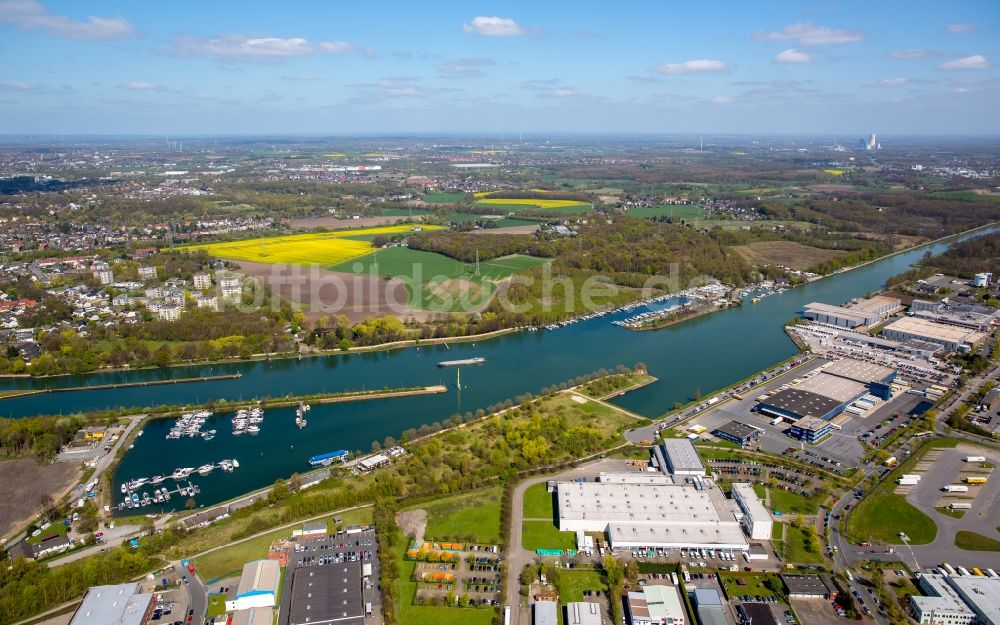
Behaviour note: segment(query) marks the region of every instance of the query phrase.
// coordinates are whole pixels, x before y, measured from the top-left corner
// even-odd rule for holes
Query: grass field
[[[847,252],[837,250],[830,250],[812,247],[791,241],[777,240],[779,241],[759,241],[731,248],[750,263],[756,265],[781,265],[797,270],[804,270],[818,263],[828,261]]]
[[[818,513],[819,504],[815,499],[805,497],[801,495],[774,488],[769,489],[771,506],[772,510],[779,510],[784,514],[800,514],[809,515]]]
[[[209,594],[208,596],[207,617],[214,617],[226,613],[225,604],[225,595],[221,594]]]
[[[965,550],[978,551],[989,551],[996,552],[1000,551],[1000,541],[971,531],[960,531],[956,533],[955,544],[958,548]]]
[[[416,208],[383,208],[379,211],[381,216],[411,216],[415,217],[428,214],[427,210]]]
[[[766,597],[774,596],[775,593],[766,587],[764,583],[768,576],[766,574],[738,572],[731,572],[719,571],[718,576],[730,596],[743,596]],[[741,579],[744,583],[740,584]]]
[[[560,532],[552,521],[524,521],[522,525],[522,546],[526,549],[533,551],[539,549],[576,549],[576,535],[571,532]]]
[[[491,198],[476,199],[475,205],[502,208],[514,212],[531,208],[549,209],[560,212],[573,213],[583,213],[593,210],[592,204],[572,200],[550,199],[529,199]]]
[[[662,205],[653,207],[639,207],[628,209],[628,215],[641,218],[652,218],[672,216],[675,221],[682,219],[686,221],[705,218],[706,214],[702,208],[694,205]]]
[[[213,256],[225,259],[269,263],[334,265],[369,254],[372,250],[371,240],[377,235],[389,236],[404,235],[419,227],[411,225],[398,225],[377,227],[261,238],[237,241],[181,246],[179,250],[204,250]],[[422,226],[423,230],[441,229],[441,226]]]
[[[784,554],[786,561],[797,563],[822,563],[823,559],[822,555],[819,551],[811,552],[805,549],[805,533],[800,529],[789,525],[785,528],[784,547]],[[822,549],[821,544],[818,548]]]
[[[494,287],[492,283],[529,268],[543,265],[548,260],[522,255],[516,255],[480,262],[480,275],[475,275],[475,264],[456,260],[437,253],[400,247],[393,247],[346,261],[328,268],[334,271],[354,272],[358,266],[360,273],[371,273],[382,276],[403,278],[407,283],[411,305],[430,310],[463,310],[459,288],[465,286],[468,290],[467,301],[474,306],[486,301],[492,294]]]
[[[554,515],[554,495],[548,492],[546,483],[542,482],[531,486],[525,491],[523,505],[523,515],[526,518],[541,519],[552,519]]]
[[[425,537],[429,539],[467,541],[472,540],[481,544],[491,544],[499,541],[500,531],[500,511],[501,491],[500,487],[495,487],[437,500],[417,506],[428,513]]]
[[[599,571],[589,570],[565,570],[559,572],[557,589],[559,594],[559,604],[564,605],[571,602],[584,601],[583,591],[588,590],[594,591],[607,592],[608,588],[605,578]]]
[[[421,199],[425,202],[432,203],[452,203],[460,201],[466,195],[462,193],[431,193],[423,195]]]

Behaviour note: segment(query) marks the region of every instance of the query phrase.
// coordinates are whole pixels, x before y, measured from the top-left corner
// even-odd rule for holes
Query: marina
[[[201,488],[190,481],[190,477],[196,473],[201,476],[206,476],[218,469],[225,473],[231,473],[240,466],[237,459],[224,459],[216,463],[206,463],[197,468],[188,467],[178,468],[168,475],[159,475],[135,478],[121,484],[120,491],[123,496],[121,503],[113,507],[115,511],[141,508],[156,504],[164,505],[171,501],[171,496],[194,497],[201,492]],[[175,483],[173,488],[159,485],[169,479]]]
[[[147,436],[137,437],[116,472],[115,484],[153,473],[170,475],[182,457],[184,466],[197,467],[210,461],[212,453],[243,458],[243,467],[235,476],[225,477],[218,471],[199,479],[198,505],[209,505],[268,484],[301,470],[311,456],[329,452],[332,447],[357,451],[425,424],[497,405],[506,400],[604,368],[642,363],[660,380],[610,401],[631,411],[653,417],[663,414],[677,401],[687,403],[697,388],[706,391],[740,380],[791,356],[796,348],[784,331],[784,323],[812,301],[846,301],[882,287],[888,277],[901,273],[926,252],[939,253],[949,246],[940,242],[907,251],[806,285],[767,295],[756,304],[734,307],[652,332],[628,333],[608,322],[637,315],[646,304],[576,322],[553,332],[515,332],[490,340],[387,351],[280,360],[218,364],[167,370],[116,372],[59,378],[64,385],[99,384],[168,375],[243,373],[239,382],[221,381],[192,385],[139,387],[17,397],[0,402],[3,416],[74,412],[121,406],[200,404],[209,400],[247,403],[257,398],[355,391],[390,387],[421,389],[452,384],[455,376],[436,366],[439,361],[483,357],[484,364],[463,370],[461,393],[429,392],[406,397],[325,403],[313,401],[306,430],[295,427],[295,404],[267,409],[267,436],[219,436],[210,447],[195,439],[164,440],[171,421],[153,420],[144,425]],[[54,379],[21,379],[4,380],[0,389],[12,390],[53,383]],[[228,431],[229,414],[209,417],[202,429]],[[675,304],[666,298],[653,306],[666,307]]]

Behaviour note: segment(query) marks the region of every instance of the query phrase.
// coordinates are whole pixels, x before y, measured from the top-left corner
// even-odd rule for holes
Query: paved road
[[[194,609],[193,619],[193,623],[198,624],[206,621],[208,599],[207,598],[207,590],[200,578],[198,573],[192,574],[181,568],[180,563],[176,562],[177,569],[182,571],[181,575],[186,575],[189,583],[185,585],[189,596],[189,609]]]

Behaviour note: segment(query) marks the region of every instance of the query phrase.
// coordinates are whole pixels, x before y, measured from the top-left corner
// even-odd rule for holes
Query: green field
[[[774,592],[764,586],[764,582],[769,576],[765,574],[738,572],[731,572],[719,571],[718,576],[730,596],[743,596],[766,597],[775,596]],[[741,579],[745,584],[739,584]]]
[[[684,219],[686,221],[701,219],[706,216],[706,212],[700,207],[693,205],[662,205],[653,207],[639,207],[628,209],[628,215],[641,218],[652,218],[672,216],[675,221]]]
[[[533,551],[540,549],[576,549],[576,535],[571,532],[560,532],[552,521],[524,521],[522,525],[522,546],[526,549]]]
[[[360,266],[360,273],[370,273],[388,277],[399,277],[406,281],[410,299],[410,305],[430,310],[459,311],[465,309],[460,299],[462,285],[468,287],[466,298],[471,305],[478,305],[488,300],[496,286],[492,283],[529,268],[540,266],[548,260],[522,255],[515,255],[480,262],[480,275],[475,275],[475,264],[462,262],[437,253],[400,247],[392,247],[381,251],[356,258],[329,267],[332,271],[353,272]]]
[[[554,515],[554,494],[547,492],[547,486],[545,482],[541,482],[530,487],[525,491],[523,505],[523,515],[526,518],[541,519],[552,519]]]
[[[801,514],[808,515],[817,514],[819,507],[819,502],[812,498],[808,498],[801,495],[774,488],[769,488],[770,500],[772,510],[778,510],[785,514]]]
[[[462,193],[431,193],[423,195],[421,199],[425,202],[432,203],[454,203],[462,200],[466,195]]]
[[[805,531],[787,524],[785,531],[784,545],[785,549],[784,555],[786,561],[797,563],[823,563],[823,558],[820,551],[809,552],[805,547]],[[822,545],[819,543],[817,549],[822,549]]]
[[[1000,551],[1000,541],[971,531],[960,531],[956,533],[955,544],[958,548],[965,550],[978,551],[990,551],[995,552]]]
[[[222,594],[209,594],[208,596],[207,617],[214,617],[226,613],[225,604],[226,596]]]
[[[501,488],[495,487],[436,500],[417,506],[428,513],[425,537],[432,540],[473,541],[482,544],[492,544],[499,541],[500,531],[500,516]]]
[[[379,211],[381,216],[411,216],[415,217],[428,214],[427,209],[413,208],[383,208]]]
[[[571,602],[584,601],[583,591],[588,590],[594,591],[607,592],[608,588],[605,578],[599,571],[589,570],[565,570],[559,572],[557,588],[559,595],[559,604],[564,605]]]

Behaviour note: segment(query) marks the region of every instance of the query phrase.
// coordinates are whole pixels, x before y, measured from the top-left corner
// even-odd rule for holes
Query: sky
[[[535,2],[285,2],[175,0],[168,2],[0,0],[0,134],[138,134],[209,135],[423,133],[644,133],[841,134],[851,139],[864,134],[1000,134],[1000,4],[997,0],[929,1],[915,0],[793,1]]]

